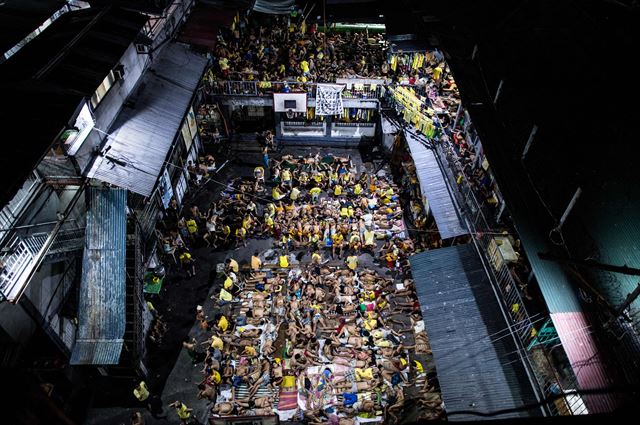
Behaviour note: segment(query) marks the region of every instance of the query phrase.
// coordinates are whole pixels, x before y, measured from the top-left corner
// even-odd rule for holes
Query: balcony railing
[[[544,398],[556,396],[568,390],[578,388],[576,376],[571,375],[561,381],[555,374],[549,374],[556,369],[547,355],[534,357],[528,347],[532,347],[536,341],[536,333],[544,324],[546,317],[539,314],[530,315],[522,299],[518,287],[500,250],[496,248],[496,243],[492,235],[496,233],[487,208],[478,201],[471,184],[466,177],[450,145],[445,142],[434,143],[434,151],[458,204],[464,213],[474,241],[489,264],[490,276],[496,287],[511,322],[513,333],[518,339],[521,345],[519,350],[521,357],[529,366]],[[584,410],[581,397],[566,396],[547,404],[547,410],[553,415],[577,414]]]
[[[276,82],[254,81],[214,81],[212,82],[206,82],[204,86],[207,93],[211,95],[255,96],[270,96],[274,93],[281,93],[285,91],[287,87],[290,92],[307,93],[308,98],[315,99],[317,87],[317,83],[284,82],[280,81]],[[382,86],[369,84],[352,84],[350,88],[345,88],[342,93],[343,99],[379,99],[384,93]]]
[[[40,232],[28,235],[23,235],[15,232],[3,247],[0,259],[2,266],[0,270],[0,299],[15,302],[23,292],[35,268],[48,258],[57,260],[63,255],[83,249],[84,245],[84,229],[76,226],[72,222],[58,231],[48,248],[41,253],[52,232]]]

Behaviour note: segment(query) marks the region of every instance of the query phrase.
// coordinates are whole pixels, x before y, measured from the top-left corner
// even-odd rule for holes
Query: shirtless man
[[[211,409],[211,413],[216,415],[223,416],[233,415],[238,413],[237,407],[234,402],[221,402],[214,405]]]
[[[254,399],[248,398],[235,400],[235,403],[240,407],[248,409],[261,408],[271,408],[273,400],[270,396],[265,396],[261,397],[258,397]]]
[[[394,403],[388,406],[386,410],[387,415],[391,417],[393,423],[395,423],[399,420],[395,413],[403,412],[402,411],[404,408],[404,392],[402,387],[398,386],[395,390],[391,399]]]

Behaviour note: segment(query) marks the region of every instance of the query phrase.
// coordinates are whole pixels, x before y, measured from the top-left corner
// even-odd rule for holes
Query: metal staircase
[[[1,266],[0,271],[0,299],[6,299],[14,302],[20,295],[27,283],[33,269],[39,265],[37,255],[45,245],[46,241],[51,233],[41,232],[25,236],[14,234],[7,244],[5,244],[0,253]],[[43,262],[59,261],[66,258],[70,255],[77,255],[84,248],[84,229],[78,228],[71,228],[59,231],[54,241],[44,255]]]

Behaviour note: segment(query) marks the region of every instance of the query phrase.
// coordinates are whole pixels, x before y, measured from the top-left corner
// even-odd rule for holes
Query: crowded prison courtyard
[[[140,399],[129,408],[94,408],[89,424],[127,423],[138,415],[148,423],[206,422],[210,417],[278,415],[281,421],[351,424],[365,422],[393,422],[437,417],[441,414],[441,399],[407,257],[431,240],[423,236],[412,242],[401,207],[410,203],[411,187],[399,187],[388,164],[380,161],[363,162],[359,150],[282,147],[278,153],[270,153],[267,146],[263,153],[233,158],[220,172],[193,176],[192,198],[179,210],[172,202],[158,230],[167,275],[159,282],[148,282],[145,295],[154,316],[150,337],[150,379],[131,384],[131,397]]]

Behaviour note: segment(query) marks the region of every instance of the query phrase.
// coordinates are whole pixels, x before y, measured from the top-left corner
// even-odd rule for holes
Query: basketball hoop
[[[286,112],[286,116],[288,119],[292,119],[294,117],[294,113],[293,109],[287,109]]]

